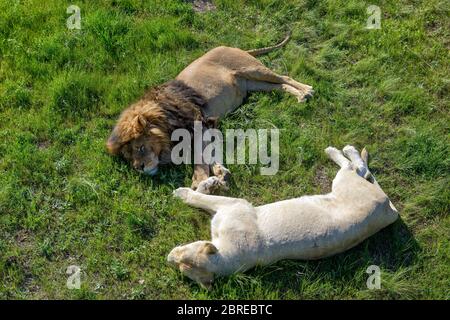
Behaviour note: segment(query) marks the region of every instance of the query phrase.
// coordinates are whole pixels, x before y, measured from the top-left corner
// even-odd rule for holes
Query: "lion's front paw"
[[[192,189],[184,187],[182,187],[173,191],[173,196],[176,198],[178,198],[184,201],[187,201],[189,196],[192,193],[190,192],[194,192]]]
[[[215,176],[212,176],[205,180],[200,183],[196,191],[197,192],[205,194],[213,194],[217,192],[222,189],[227,189],[225,182],[221,179]]]
[[[231,177],[231,173],[230,170],[225,167],[221,164],[219,163],[215,163],[212,167],[213,174],[224,182],[227,183],[228,183]]]

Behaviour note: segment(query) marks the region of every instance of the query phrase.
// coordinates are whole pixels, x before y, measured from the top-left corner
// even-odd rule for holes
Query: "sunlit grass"
[[[290,299],[320,299],[379,298],[384,299],[445,298],[450,297],[449,194],[449,8],[445,1],[405,1],[377,2],[382,12],[382,29],[365,30],[367,3],[356,1],[214,1],[218,10],[202,14],[195,14],[188,3],[172,0],[77,1],[81,11],[81,30],[67,30],[66,25],[68,2],[49,0],[44,7],[40,1],[16,1],[0,0],[0,298],[66,298],[89,299],[113,298]],[[280,128],[280,171],[274,176],[260,176],[258,166],[231,165],[233,184],[229,194],[246,198],[256,204],[327,191],[337,168],[324,156],[323,149],[329,145],[340,147],[350,143],[360,148],[366,145],[371,155],[371,169],[402,215],[400,220],[350,251],[328,259],[311,262],[282,261],[274,265],[218,280],[210,292],[201,289],[165,264],[166,255],[175,245],[209,237],[209,215],[172,199],[171,192],[176,186],[190,186],[191,166],[167,167],[154,179],[139,175],[124,162],[109,156],[105,151],[104,143],[120,111],[143,94],[147,88],[173,78],[190,62],[215,46],[226,45],[247,49],[271,45],[283,38],[287,30],[292,30],[292,39],[286,47],[260,59],[272,69],[314,86],[316,94],[307,104],[299,104],[293,97],[278,93],[253,94],[238,111],[221,122],[221,128]],[[380,266],[382,273],[382,290],[367,290],[365,269],[372,264]],[[82,267],[81,290],[66,289],[66,269],[70,264]]]

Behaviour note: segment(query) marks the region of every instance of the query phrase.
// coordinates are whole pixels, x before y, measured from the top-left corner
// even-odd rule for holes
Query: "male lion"
[[[136,170],[151,175],[156,174],[159,165],[170,162],[171,141],[170,139],[172,131],[178,128],[185,128],[193,132],[194,121],[202,121],[205,127],[211,127],[218,118],[234,110],[241,105],[248,92],[261,91],[283,90],[297,97],[298,101],[302,102],[313,94],[312,87],[298,82],[289,77],[276,74],[261,63],[255,57],[285,45],[289,39],[289,34],[282,42],[275,46],[247,51],[236,48],[221,46],[213,49],[193,62],[180,73],[175,79],[153,89],[146,93],[143,98],[123,111],[107,142],[107,149],[112,154],[120,154],[133,165]],[[209,165],[199,164],[194,167],[192,188],[196,189],[200,183],[208,178],[210,173]],[[213,170],[221,175],[224,170]]]

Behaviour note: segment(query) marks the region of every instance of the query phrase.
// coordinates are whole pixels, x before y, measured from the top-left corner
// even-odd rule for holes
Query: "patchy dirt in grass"
[[[33,240],[34,240],[30,235],[28,231],[24,229],[22,229],[18,231],[15,236],[15,242],[19,247],[23,249],[26,248],[32,248],[33,244]]]
[[[202,13],[215,10],[217,8],[216,7],[211,0],[186,0],[184,1],[192,3],[194,11],[197,12]]]
[[[50,145],[51,144],[50,141],[46,140],[42,141],[39,141],[37,144],[37,146],[39,150],[43,150],[47,149]]]
[[[321,192],[322,193],[326,193],[331,192],[331,187],[332,181],[328,176],[325,167],[322,166],[317,169],[315,176],[313,180],[314,185],[320,188]]]

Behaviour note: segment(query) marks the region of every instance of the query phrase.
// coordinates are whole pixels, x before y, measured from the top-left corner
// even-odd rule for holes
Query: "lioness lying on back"
[[[174,191],[174,195],[189,205],[203,209],[215,215],[211,222],[212,241],[199,241],[174,248],[168,256],[168,261],[188,277],[206,287],[211,284],[215,275],[229,275],[236,272],[242,272],[257,265],[267,265],[282,259],[319,259],[339,253],[356,245],[396,220],[398,216],[397,211],[369,171],[367,164],[368,155],[364,148],[361,156],[353,146],[346,146],[343,151],[347,158],[337,149],[330,147],[325,150],[329,157],[341,167],[332,183],[332,192],[325,195],[305,196],[295,199],[281,201],[266,205],[255,207],[243,199],[206,195],[187,188],[180,188]]]
[[[283,90],[295,96],[300,102],[313,95],[312,87],[298,82],[286,76],[278,75],[266,67],[254,57],[280,47],[287,43],[289,36],[281,43],[272,47],[246,51],[240,49],[221,46],[213,49],[193,62],[187,67],[172,81],[151,90],[140,100],[123,111],[107,143],[107,148],[111,154],[120,154],[133,165],[136,170],[151,175],[156,174],[159,165],[171,162],[171,132],[178,128],[184,128],[193,131],[194,121],[203,121],[205,128],[213,126],[216,120],[240,106],[249,92],[256,91],[262,91]],[[210,167],[204,164],[195,165],[192,187],[196,188],[203,181],[209,177]]]

